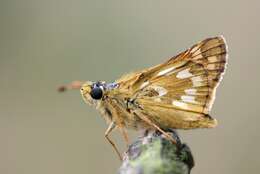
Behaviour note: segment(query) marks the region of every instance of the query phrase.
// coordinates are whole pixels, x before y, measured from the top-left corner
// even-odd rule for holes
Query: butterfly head
[[[105,88],[105,82],[94,82],[88,81],[84,83],[81,88],[81,93],[83,98],[86,102],[87,103],[91,105],[97,106],[102,100],[104,96]]]

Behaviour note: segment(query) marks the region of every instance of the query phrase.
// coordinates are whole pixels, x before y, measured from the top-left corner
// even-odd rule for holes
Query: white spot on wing
[[[184,109],[188,109],[188,105],[185,103],[174,100],[173,99],[172,104],[176,106]]]
[[[167,94],[167,90],[165,88],[158,86],[152,86],[152,88],[156,90],[159,94],[159,96],[163,96],[163,95]]]
[[[140,87],[140,89],[141,89],[145,87],[149,84],[149,81],[147,81],[143,83]]]
[[[179,72],[178,73],[176,77],[180,79],[188,78],[193,76],[193,74],[189,72],[190,68],[183,70]]]
[[[192,88],[190,89],[186,89],[185,92],[186,94],[195,95],[197,91],[197,89]]]
[[[195,100],[195,96],[189,96],[183,95],[185,96],[181,96],[182,101],[189,103],[195,103],[193,104],[197,103]]]
[[[194,87],[198,87],[203,85],[203,80],[201,76],[198,76],[190,78],[192,79],[192,82]]]
[[[171,67],[169,68],[159,72],[157,75],[158,76],[164,75],[173,70],[175,67]]]

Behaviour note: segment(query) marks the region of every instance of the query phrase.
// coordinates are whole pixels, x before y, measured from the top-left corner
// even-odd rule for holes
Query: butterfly
[[[152,67],[131,73],[125,75],[112,83],[107,83],[103,81],[93,82],[89,81],[85,82],[76,81],[59,89],[62,91],[66,89],[80,89],[84,101],[97,109],[109,125],[105,133],[105,137],[111,144],[120,158],[120,154],[113,141],[109,138],[109,134],[115,129],[119,129],[128,145],[128,138],[126,129],[151,129],[159,131],[175,144],[177,142],[164,131],[170,128],[179,129],[212,128],[217,125],[217,120],[211,117],[209,113],[215,98],[216,89],[225,71],[227,62],[227,46],[223,36],[219,36],[206,39],[192,46],[192,47],[160,64]]]

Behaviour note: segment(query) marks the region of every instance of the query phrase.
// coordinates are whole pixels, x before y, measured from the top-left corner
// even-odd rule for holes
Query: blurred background
[[[260,160],[258,156],[260,143],[259,136],[259,115],[260,63],[259,52],[260,38],[259,1],[230,0],[206,1],[180,1],[166,0],[162,1],[140,0],[123,1],[119,0],[76,0],[72,1],[64,0],[0,0],[0,129],[0,174],[38,174],[105,173],[112,174],[117,172],[120,162],[109,144],[105,140],[104,135],[107,125],[95,110],[84,103],[78,91],[71,91],[63,94],[57,93],[56,88],[60,85],[75,80],[104,80],[110,83],[125,73],[154,65],[162,62],[196,43],[208,37],[223,34],[226,38],[229,48],[229,65],[223,80],[217,91],[217,97],[211,113],[219,121],[219,125],[216,129],[204,130],[180,131],[181,137],[191,148],[195,158],[196,165],[192,172],[194,174],[232,174],[256,173],[259,169]],[[114,133],[112,137],[119,145],[122,151],[126,148],[119,133]],[[138,135],[132,131],[132,141]]]

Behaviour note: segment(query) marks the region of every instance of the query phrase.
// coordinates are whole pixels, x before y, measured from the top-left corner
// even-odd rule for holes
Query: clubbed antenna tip
[[[80,89],[83,84],[83,82],[81,81],[75,81],[71,82],[71,83],[67,85],[63,85],[57,88],[59,89],[56,89],[60,92],[63,92],[69,89]]]
[[[57,90],[59,91],[57,92],[63,92],[67,90],[66,86],[61,86],[60,87],[59,86]]]

